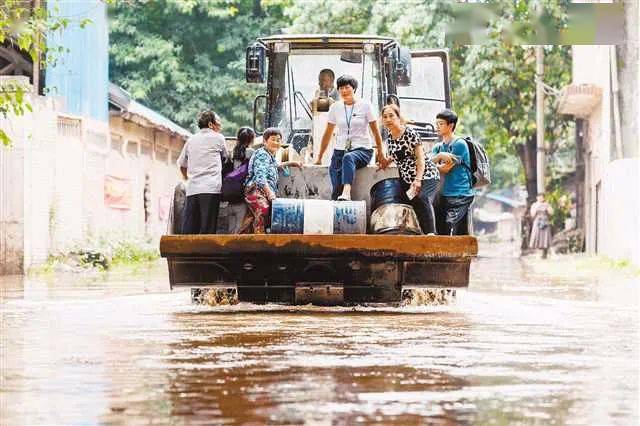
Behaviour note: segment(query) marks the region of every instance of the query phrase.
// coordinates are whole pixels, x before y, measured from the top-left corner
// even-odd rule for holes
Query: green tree
[[[484,44],[465,47],[459,70],[460,79],[458,99],[462,99],[460,110],[468,125],[482,137],[492,158],[495,170],[513,174],[500,176],[503,182],[513,182],[519,175],[523,177],[527,189],[529,204],[536,199],[536,128],[535,111],[536,63],[534,47],[520,45],[524,40],[511,33],[514,28],[513,21],[520,22],[520,36],[525,38],[540,30],[540,21],[552,21],[556,26],[561,25],[564,16],[562,7],[555,2],[548,2],[541,20],[535,20],[535,11],[525,2],[519,0],[515,2],[502,2],[501,14],[492,21],[488,38]],[[545,65],[544,82],[551,87],[560,87],[570,82],[571,70],[571,60],[569,46],[545,46]],[[554,97],[545,96],[545,139],[548,145],[548,155],[553,155],[560,145],[567,142],[569,123],[559,116]],[[507,155],[519,158],[522,168],[522,174],[516,173],[512,166],[502,171],[499,161]]]
[[[367,33],[394,37],[407,47],[417,48],[440,47],[444,45],[446,28],[451,16],[451,6],[448,0],[435,0],[427,2],[420,0],[299,0],[293,2],[285,11],[286,16],[292,20],[286,32],[295,33]]]
[[[238,126],[251,124],[252,119],[251,104],[260,87],[244,83],[244,58],[246,46],[259,36],[280,32],[284,21],[283,10],[287,2],[283,0],[202,0],[198,1],[160,0],[152,2],[134,0],[115,4],[110,9],[110,65],[111,79],[130,93],[132,97],[153,108],[185,127],[194,129],[196,113],[210,107],[222,116],[226,133],[233,133]]]

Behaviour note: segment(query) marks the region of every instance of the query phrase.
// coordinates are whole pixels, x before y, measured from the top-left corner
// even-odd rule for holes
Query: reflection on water
[[[481,258],[473,265],[471,290],[459,292],[454,305],[395,308],[333,308],[236,305],[216,307],[190,305],[189,291],[169,292],[164,270],[141,278],[78,279],[70,276],[53,280],[0,278],[2,301],[2,371],[0,391],[2,424],[135,424],[139,423],[352,424],[358,422],[386,424],[497,424],[520,423],[638,424],[638,281],[631,278],[577,279],[533,270],[516,258]]]

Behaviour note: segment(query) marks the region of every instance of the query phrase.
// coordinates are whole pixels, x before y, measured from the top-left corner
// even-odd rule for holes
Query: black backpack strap
[[[473,172],[470,166],[466,164],[462,158],[461,157],[460,165],[461,165],[468,171],[470,180],[473,188]],[[462,140],[465,144],[466,145],[468,150],[469,150],[469,158],[471,162],[471,147],[470,149],[469,144],[467,141],[464,137],[459,137],[453,142],[457,142],[458,140]]]

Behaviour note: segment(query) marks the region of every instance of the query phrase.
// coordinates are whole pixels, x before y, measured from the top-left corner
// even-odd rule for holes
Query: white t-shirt
[[[224,135],[207,128],[201,130],[187,140],[177,161],[178,166],[187,168],[187,172],[189,179],[186,186],[186,195],[189,196],[199,194],[221,193],[222,178],[221,174],[222,170],[222,163],[221,156],[227,157]]]
[[[349,137],[351,141],[351,149],[360,148],[372,149],[372,139],[369,130],[369,123],[375,121],[376,117],[369,102],[362,100],[358,100],[350,106],[345,105],[343,101],[338,101],[331,105],[328,114],[328,122],[336,125],[337,129],[337,140],[334,148],[338,150],[344,150],[346,145],[347,138]],[[347,117],[351,115],[350,127],[347,124]]]

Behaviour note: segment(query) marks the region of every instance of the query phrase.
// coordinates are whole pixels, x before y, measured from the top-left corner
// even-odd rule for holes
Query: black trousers
[[[418,219],[423,234],[436,233],[436,224],[433,203],[436,194],[439,180],[435,179],[431,179],[429,180],[423,180],[420,193],[410,201]],[[402,189],[406,192],[410,187],[410,185],[401,180]]]
[[[221,194],[197,194],[186,197],[186,199],[183,217],[182,234],[217,234],[217,223],[219,212],[219,208],[221,200]]]
[[[440,195],[435,201],[436,224],[439,235],[469,235],[468,217],[470,206],[474,199],[474,196],[449,197]]]

